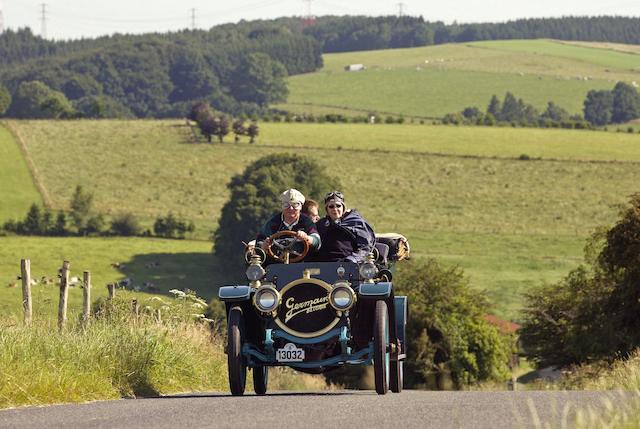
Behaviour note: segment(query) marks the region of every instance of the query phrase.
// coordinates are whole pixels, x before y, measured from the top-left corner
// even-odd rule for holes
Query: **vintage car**
[[[287,366],[303,372],[319,373],[345,365],[364,365],[373,364],[376,393],[401,392],[403,384],[403,361],[406,355],[405,327],[407,318],[407,297],[394,295],[391,267],[395,255],[389,255],[389,245],[379,243],[366,261],[358,265],[351,262],[301,262],[309,250],[307,243],[297,240],[295,232],[281,231],[271,236],[271,245],[265,253],[252,248],[246,252],[248,285],[224,286],[219,289],[219,298],[225,303],[228,320],[228,371],[230,388],[232,395],[242,395],[245,390],[247,369],[252,368],[254,392],[260,396],[267,392],[269,366]]]

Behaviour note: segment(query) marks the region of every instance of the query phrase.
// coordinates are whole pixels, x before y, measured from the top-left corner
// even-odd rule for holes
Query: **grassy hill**
[[[95,206],[105,212],[130,211],[150,222],[156,216],[172,211],[196,222],[200,239],[205,239],[216,224],[221,207],[228,198],[226,183],[255,159],[276,152],[295,152],[317,159],[331,174],[340,175],[348,204],[361,210],[377,231],[399,231],[409,236],[415,257],[435,256],[442,261],[462,265],[474,286],[488,290],[500,314],[516,318],[522,292],[544,281],[555,281],[580,262],[584,240],[596,226],[611,224],[616,219],[617,207],[638,190],[637,173],[640,160],[640,135],[579,131],[401,125],[261,124],[259,143],[192,144],[189,129],[179,121],[80,121],[66,122],[26,121],[12,123],[20,132],[56,208],[65,208],[77,182],[95,191]],[[84,253],[94,249],[91,267],[99,262],[106,281],[118,276],[156,281],[163,285],[181,285],[179,267],[194,255],[194,280],[187,282],[210,296],[219,283],[213,262],[209,265],[210,242],[198,241],[76,239],[78,255],[70,257],[80,271]],[[57,267],[70,242],[33,238],[30,252],[22,238],[2,238],[9,250],[1,256],[0,282],[11,282],[21,255],[42,253],[52,267]],[[161,254],[168,274],[155,276],[144,269],[147,262],[159,258]],[[132,274],[110,269],[108,263],[117,261],[129,264]],[[521,153],[541,160],[519,160]]]
[[[25,160],[20,152],[18,144],[10,133],[6,128],[0,126],[0,224],[10,218],[22,217],[32,203],[41,203],[42,200],[34,184]]]
[[[621,45],[609,44],[569,43],[551,40],[515,40],[452,44],[405,49],[355,52],[324,55],[324,68],[319,71],[289,78],[290,95],[287,103],[279,106],[290,111],[318,113],[329,111],[373,112],[423,117],[440,117],[468,106],[486,107],[493,93],[502,98],[507,90],[542,110],[550,100],[563,107],[571,113],[581,113],[583,102],[587,92],[592,89],[611,89],[617,81],[640,81],[640,57],[638,51]],[[367,70],[359,72],[346,72],[343,67],[349,64],[364,64]]]

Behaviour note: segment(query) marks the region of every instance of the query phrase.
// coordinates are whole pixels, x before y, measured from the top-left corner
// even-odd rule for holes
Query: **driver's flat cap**
[[[288,203],[298,202],[304,205],[305,199],[304,195],[299,191],[292,188],[287,190],[280,195],[280,199],[283,204]]]

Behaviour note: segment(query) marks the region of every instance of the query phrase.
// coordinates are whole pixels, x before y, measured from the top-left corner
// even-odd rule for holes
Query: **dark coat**
[[[371,252],[375,243],[375,235],[373,229],[361,215],[355,210],[349,210],[342,218],[335,222],[328,216],[319,220],[317,224],[322,244],[316,256],[317,261],[343,261],[360,262],[364,260],[369,252]]]

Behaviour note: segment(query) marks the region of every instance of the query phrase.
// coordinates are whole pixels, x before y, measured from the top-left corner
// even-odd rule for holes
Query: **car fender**
[[[387,298],[391,295],[392,289],[392,282],[379,282],[377,283],[360,283],[358,290],[358,295],[363,298],[369,298],[374,299]]]
[[[242,285],[237,285],[233,286],[224,286],[220,287],[218,292],[218,296],[221,301],[228,302],[232,302],[245,301],[250,299],[252,291],[252,289],[250,286]]]

